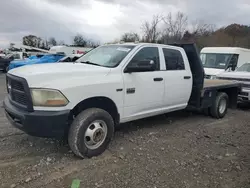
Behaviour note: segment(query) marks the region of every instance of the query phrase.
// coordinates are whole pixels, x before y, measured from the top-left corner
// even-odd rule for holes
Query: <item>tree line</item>
[[[100,44],[99,43],[84,36],[80,34],[77,34],[77,35],[73,37],[72,44],[67,44],[63,41],[58,41],[54,38],[56,37],[51,37],[47,40],[48,39],[43,39],[40,37],[33,35],[28,35],[23,37],[22,40],[22,44],[25,45],[33,47],[35,47],[48,50],[50,47],[58,45],[72,46],[85,47],[96,47]]]
[[[119,39],[109,43],[114,43],[119,41],[130,42],[138,41],[143,42],[156,43],[167,44],[183,42],[185,43],[188,42],[196,43],[197,47],[200,49],[207,46],[213,46],[217,47],[221,46],[250,48],[250,26],[234,23],[229,25],[225,27],[217,28],[216,25],[199,20],[189,20],[187,16],[181,12],[177,12],[176,14],[170,13],[167,15],[154,15],[150,20],[146,20],[142,22],[140,27],[141,31],[140,34],[132,31],[127,32],[121,35]],[[63,41],[57,41],[54,37],[50,37],[48,40],[34,35],[28,35],[23,37],[22,43],[29,46],[36,47],[44,49],[48,49],[52,46],[61,45],[71,46],[88,47],[97,47],[100,43],[95,41],[80,34],[78,34],[72,38],[72,44],[67,44]]]
[[[199,49],[207,46],[224,47],[222,46],[235,47],[239,47],[250,48],[250,26],[233,23],[225,27],[217,28],[215,24],[207,23],[201,20],[188,20],[188,17],[183,12],[178,12],[175,14],[170,13],[166,16],[158,15],[154,15],[151,20],[144,21],[141,25],[141,37],[138,33],[132,32],[127,32],[123,34],[120,38],[121,41],[128,42],[140,41],[143,42],[156,43],[167,44],[183,42],[184,43],[196,43]]]

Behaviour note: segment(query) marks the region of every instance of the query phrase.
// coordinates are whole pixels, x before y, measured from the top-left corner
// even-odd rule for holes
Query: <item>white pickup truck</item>
[[[62,137],[67,136],[70,148],[79,157],[90,157],[98,155],[105,151],[113,136],[115,125],[147,117],[184,109],[188,107],[196,109],[209,109],[210,114],[216,118],[222,118],[226,113],[228,107],[236,107],[237,101],[237,95],[240,89],[240,84],[229,81],[217,80],[204,80],[204,72],[201,61],[194,44],[166,45],[138,43],[126,43],[124,44],[104,45],[93,50],[78,59],[78,63],[70,63],[48,64],[26,66],[11,70],[7,73],[6,80],[8,95],[4,101],[6,116],[13,125],[31,135],[43,137]]]
[[[242,83],[242,88],[241,92],[240,92],[238,97],[239,101],[244,102],[250,102],[250,63],[246,63],[244,64],[238,68],[233,72],[224,72],[218,75],[217,74],[217,79],[230,80],[237,81]]]

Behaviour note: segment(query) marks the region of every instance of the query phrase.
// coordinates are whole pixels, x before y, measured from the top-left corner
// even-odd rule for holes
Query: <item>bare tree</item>
[[[159,31],[158,26],[159,24],[162,20],[162,16],[158,15],[154,15],[152,21],[150,22],[148,21],[144,21],[141,28],[143,32],[143,37],[142,41],[147,42],[153,42],[151,43],[157,42],[157,41],[159,37],[161,32]]]
[[[183,15],[185,14],[181,12],[177,12],[173,17],[172,13],[170,13],[165,17],[163,18],[164,24],[164,31],[161,37],[161,42],[166,43],[179,42],[182,38],[184,34],[187,29],[188,23],[188,19],[186,15]]]
[[[87,42],[84,36],[80,34],[77,34],[73,39],[73,43],[75,46],[84,47],[87,45]]]
[[[139,34],[131,32],[126,32],[128,33],[124,33],[121,37],[121,40],[125,42],[133,42],[141,40],[140,39]]]
[[[10,43],[9,46],[10,50],[11,49],[15,46],[15,43]]]
[[[193,22],[192,21],[191,28],[192,26],[191,31],[191,32],[193,35],[200,36],[207,36],[211,35],[214,31],[215,29],[215,25],[211,24],[208,24],[201,20],[197,20]]]
[[[64,45],[62,46],[66,45],[64,41],[65,40],[60,40],[58,43],[58,45]]]
[[[33,47],[39,47],[40,44],[42,40],[41,38],[34,35],[26,35],[28,36],[24,36],[23,39],[23,45],[25,45]]]
[[[52,46],[56,46],[57,44],[57,42],[55,38],[54,37],[50,37],[48,41],[49,45]]]
[[[99,43],[101,42],[97,41],[91,39],[87,39],[86,42],[86,46],[93,48],[95,48],[99,46],[101,44]]]

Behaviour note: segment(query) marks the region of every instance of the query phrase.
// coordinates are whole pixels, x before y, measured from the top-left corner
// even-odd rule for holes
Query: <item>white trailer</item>
[[[65,53],[65,55],[78,54],[84,54],[91,50],[92,50],[92,48],[82,47],[61,46],[54,46],[50,48],[49,53]]]

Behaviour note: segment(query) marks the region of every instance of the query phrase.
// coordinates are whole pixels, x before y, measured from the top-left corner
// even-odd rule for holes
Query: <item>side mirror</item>
[[[236,56],[234,55],[231,59],[228,65],[228,68],[231,68],[232,72],[233,71],[237,68],[238,56]]]
[[[129,64],[124,71],[124,73],[140,72],[153,71],[156,69],[156,65],[154,61],[152,60],[141,60],[143,61],[130,62]]]
[[[237,65],[236,65],[235,61],[231,61],[228,66],[229,69],[230,67],[233,72],[235,70]]]

